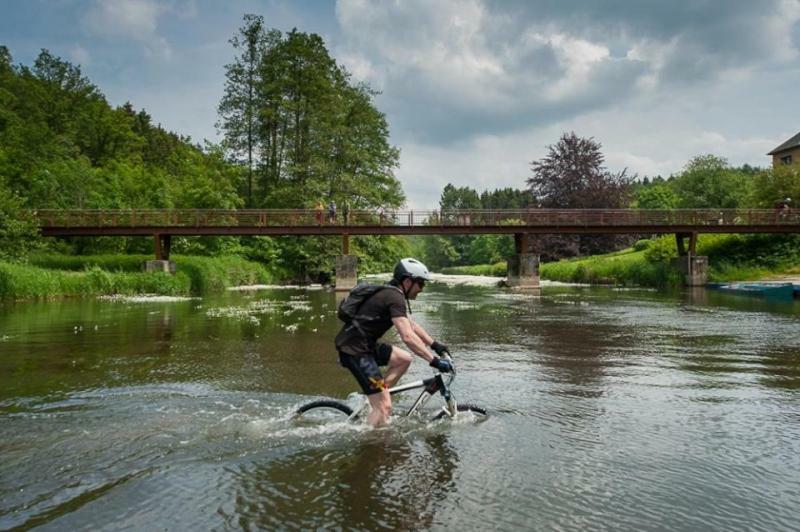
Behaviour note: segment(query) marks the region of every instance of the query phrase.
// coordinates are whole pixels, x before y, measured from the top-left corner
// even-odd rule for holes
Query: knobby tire
[[[476,415],[476,419],[482,420],[488,416],[487,411],[483,408],[476,405],[466,403],[464,404],[457,404],[457,412],[471,412]],[[441,411],[432,419],[437,420],[450,417],[447,412]]]
[[[354,412],[349,406],[339,401],[328,399],[323,399],[321,400],[317,400],[300,406],[296,411],[295,416],[301,416],[311,410],[317,409],[320,410],[324,409],[331,410],[336,410],[348,417]]]

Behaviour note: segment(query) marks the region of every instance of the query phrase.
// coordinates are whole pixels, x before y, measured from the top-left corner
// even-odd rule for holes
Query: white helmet
[[[394,279],[400,282],[405,278],[409,277],[413,280],[421,279],[425,281],[430,281],[430,276],[429,271],[425,265],[419,261],[413,258],[404,258],[397,263],[394,269]]]

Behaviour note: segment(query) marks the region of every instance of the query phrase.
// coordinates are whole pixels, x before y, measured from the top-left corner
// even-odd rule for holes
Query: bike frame
[[[449,387],[455,377],[454,372],[447,375],[446,380],[441,372],[429,378],[395,386],[388,390],[391,396],[407,391],[415,389],[422,388],[421,393],[413,404],[405,414],[405,416],[409,416],[415,413],[434,395],[439,392],[445,401],[445,405],[441,408],[451,417],[455,417],[457,413],[457,404],[455,398],[451,392]],[[369,403],[365,395],[365,399],[361,407],[355,410],[349,419],[354,419],[360,415]]]

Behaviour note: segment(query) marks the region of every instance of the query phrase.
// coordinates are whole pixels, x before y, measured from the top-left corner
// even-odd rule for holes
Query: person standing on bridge
[[[324,210],[324,206],[322,200],[318,200],[317,204],[315,208],[315,217],[317,224],[321,226],[322,224]]]
[[[431,366],[442,372],[453,372],[452,363],[441,355],[450,353],[446,345],[436,341],[419,325],[407,316],[407,301],[415,299],[430,279],[430,275],[425,265],[413,258],[406,258],[399,261],[394,268],[393,278],[385,288],[375,293],[360,305],[356,316],[349,324],[345,324],[335,338],[335,345],[339,355],[340,364],[351,372],[368,398],[372,410],[367,420],[370,425],[377,427],[388,424],[392,408],[392,403],[389,388],[396,384],[411,365],[412,355],[399,347],[377,341],[394,325],[406,346],[415,354],[428,362]],[[389,366],[384,376],[381,372],[380,366]]]
[[[343,204],[342,209],[343,219],[344,225],[348,225],[349,224],[349,220],[350,208],[349,203],[346,199]]]
[[[328,213],[329,223],[331,224],[335,224],[336,222],[336,205],[335,201],[331,198],[328,208]]]

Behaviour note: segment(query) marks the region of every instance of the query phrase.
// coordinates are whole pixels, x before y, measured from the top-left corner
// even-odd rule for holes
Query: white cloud
[[[110,1],[96,0],[84,15],[82,22],[85,28],[92,34],[114,40],[121,39],[133,41],[141,44],[147,56],[168,60],[172,56],[172,51],[167,40],[158,34],[158,19],[168,8],[152,0],[116,0]]]

